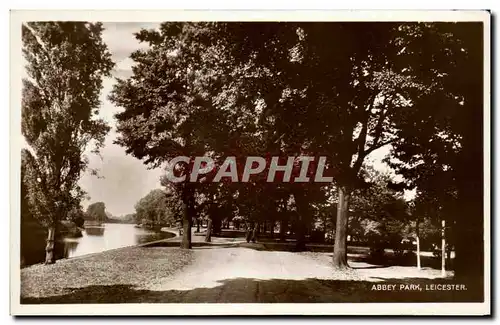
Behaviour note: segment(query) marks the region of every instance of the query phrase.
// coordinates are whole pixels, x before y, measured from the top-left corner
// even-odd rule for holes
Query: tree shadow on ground
[[[96,303],[347,303],[370,302],[483,302],[483,288],[478,284],[466,283],[466,290],[456,291],[431,290],[433,284],[462,284],[452,280],[417,278],[391,279],[382,279],[378,282],[343,280],[327,280],[310,278],[302,280],[274,279],[266,280],[250,278],[235,278],[221,281],[213,288],[202,287],[189,290],[171,290],[159,291],[145,290],[129,285],[113,285],[91,286],[80,288],[65,288],[65,293],[59,295],[39,298],[33,297],[21,297],[21,304],[73,304]],[[411,289],[404,286],[409,284],[420,285]],[[392,290],[382,286],[389,284],[393,285]]]
[[[191,245],[193,248],[204,247],[225,248],[238,247],[238,244],[229,242],[227,243],[204,242],[192,242]],[[155,242],[147,243],[140,246],[145,247],[173,247],[177,248],[180,246],[180,242],[172,241],[157,241]]]
[[[374,266],[369,268],[381,268],[393,266],[417,266],[417,255],[413,252],[409,251],[400,256],[396,256],[393,251],[387,250],[383,255],[374,257],[370,255],[370,247],[354,246],[348,246],[349,261],[366,263]],[[297,252],[312,252],[329,253],[333,252],[333,245],[317,244],[308,243],[305,249],[297,250],[295,242],[265,242],[259,241],[255,243],[243,243],[235,244],[239,247],[249,248],[260,251],[274,251]],[[441,259],[430,256],[421,255],[421,266],[436,269],[441,269]],[[451,266],[447,264],[446,268],[450,270]],[[333,253],[328,256],[332,257]]]
[[[355,262],[361,262],[381,267],[400,266],[417,266],[417,257],[414,252],[410,252],[400,256],[396,256],[393,252],[386,252],[383,256],[379,256],[375,257],[368,254],[359,254],[355,256],[350,257],[349,260]],[[421,267],[437,269],[441,269],[441,260],[432,256],[420,256],[421,263]],[[445,268],[450,269],[451,265],[447,264]]]
[[[307,243],[305,248],[297,249],[297,245],[295,241],[290,241],[282,242],[277,239],[274,241],[268,241],[258,240],[254,243],[239,243],[238,246],[241,247],[249,248],[261,251],[272,251],[295,252],[333,252],[333,245]],[[357,251],[357,248],[353,248],[349,247],[349,254],[353,251]],[[367,248],[364,250],[368,250]]]

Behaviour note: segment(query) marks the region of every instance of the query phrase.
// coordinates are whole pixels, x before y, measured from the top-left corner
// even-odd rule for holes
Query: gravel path
[[[170,290],[191,290],[197,288],[212,288],[218,286],[225,280],[243,278],[265,280],[277,279],[290,280],[302,280],[311,278],[320,279],[358,279],[356,272],[333,272],[331,265],[319,262],[307,254],[277,251],[258,251],[253,249],[240,247],[236,248],[211,248],[199,249],[195,251],[194,263],[189,266],[175,278],[166,278],[159,285],[149,286],[149,290],[161,291]]]

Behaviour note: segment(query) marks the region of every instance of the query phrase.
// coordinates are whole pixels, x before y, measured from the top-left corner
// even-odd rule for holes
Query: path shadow
[[[209,288],[203,287],[190,290],[174,290],[156,291],[140,289],[131,285],[109,285],[89,286],[81,288],[64,288],[66,292],[55,296],[37,298],[33,297],[21,297],[21,304],[75,304],[98,303],[348,303],[371,302],[483,302],[483,291],[480,283],[470,283],[464,284],[466,290],[457,291],[449,290],[431,290],[431,285],[440,284],[457,284],[452,280],[417,278],[391,279],[382,279],[378,282],[343,280],[325,280],[312,278],[301,280],[275,279],[266,280],[250,278],[236,278],[220,281],[215,287]],[[393,285],[393,289],[389,290],[381,285]],[[408,289],[410,284],[414,284],[416,288]]]

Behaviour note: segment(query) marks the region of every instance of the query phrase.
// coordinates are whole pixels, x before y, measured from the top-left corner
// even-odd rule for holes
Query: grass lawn
[[[128,285],[140,287],[145,285],[152,286],[158,279],[172,276],[192,261],[193,252],[188,250],[181,250],[177,248],[157,248],[127,247],[69,259],[61,260],[52,265],[36,264],[21,270],[21,297],[46,297],[66,295],[88,286]],[[96,302],[100,302],[108,298],[100,296],[100,293],[92,293],[89,299]]]

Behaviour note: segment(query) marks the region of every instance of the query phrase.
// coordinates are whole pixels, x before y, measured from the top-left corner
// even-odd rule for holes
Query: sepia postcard
[[[10,76],[11,156],[10,313],[16,315],[491,315],[490,100],[490,12],[482,11],[15,11],[11,11]]]

